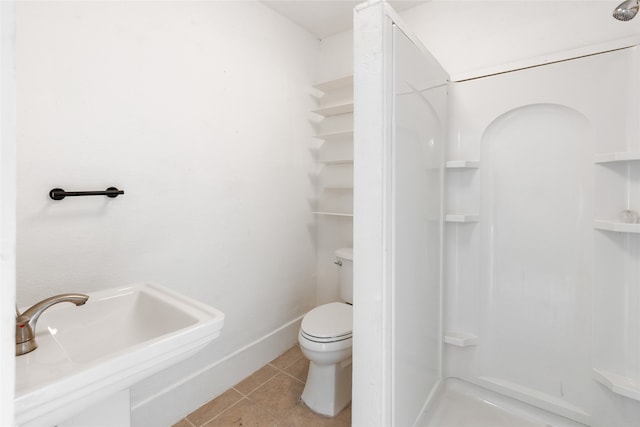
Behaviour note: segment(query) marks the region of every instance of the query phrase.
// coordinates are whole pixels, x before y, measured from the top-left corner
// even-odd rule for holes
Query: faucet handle
[[[29,322],[30,318],[23,315],[18,315],[16,319],[16,331],[15,335],[16,339],[16,356],[27,353],[34,350],[37,346],[34,335],[34,331]]]

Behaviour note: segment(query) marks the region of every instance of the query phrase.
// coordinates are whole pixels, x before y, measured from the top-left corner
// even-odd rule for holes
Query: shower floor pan
[[[421,423],[417,425],[421,427],[576,427],[584,425],[548,412],[519,401],[458,379],[449,378]]]

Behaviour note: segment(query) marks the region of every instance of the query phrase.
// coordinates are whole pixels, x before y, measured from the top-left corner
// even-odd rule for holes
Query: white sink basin
[[[59,303],[46,310],[37,322],[36,333],[37,349],[24,355],[16,357],[16,387],[15,410],[17,425],[55,425],[118,391],[124,390],[142,379],[183,360],[199,350],[220,335],[225,315],[218,310],[157,285],[138,284],[131,286],[92,293],[85,305],[79,306],[69,303]]]

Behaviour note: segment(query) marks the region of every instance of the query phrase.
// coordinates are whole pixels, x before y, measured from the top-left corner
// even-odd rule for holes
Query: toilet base
[[[301,399],[312,411],[322,415],[333,417],[341,412],[351,401],[352,385],[352,369],[351,356],[346,360],[337,364],[323,365],[319,365],[310,360],[310,364],[306,384]]]

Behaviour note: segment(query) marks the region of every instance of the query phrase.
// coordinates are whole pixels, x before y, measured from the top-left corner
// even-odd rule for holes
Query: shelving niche
[[[322,304],[338,300],[339,296],[338,282],[339,268],[335,264],[335,251],[340,248],[353,247],[353,144],[354,134],[353,111],[353,77],[350,75],[312,85],[311,93],[317,100],[317,106],[309,115],[315,130],[314,140],[311,142],[316,160],[315,188],[316,192],[315,206],[312,210],[315,218],[317,304]]]
[[[636,165],[635,161],[640,161],[640,151],[621,151],[619,152],[610,152],[597,154],[594,159],[594,164],[605,165],[609,164],[613,165],[622,164]],[[636,223],[627,223],[612,219],[595,219],[592,226],[596,229],[621,233],[640,233],[640,224]]]
[[[449,160],[445,162],[445,169],[450,173],[471,173],[480,168],[480,161],[474,160],[462,159],[460,160]],[[445,216],[445,222],[450,223],[474,223],[480,221],[480,215],[475,212],[448,212]]]
[[[446,228],[446,238],[449,246],[453,248],[458,247],[458,238],[466,242],[480,229],[476,227],[463,225],[478,223],[480,219],[479,209],[480,205],[478,179],[478,171],[481,165],[479,160],[459,158],[445,161],[447,197],[447,212],[444,219],[446,224],[452,224],[451,228]],[[450,317],[446,319],[448,329],[445,333],[443,338],[444,344],[453,349],[462,349],[453,351],[471,351],[465,349],[478,346],[479,339],[476,334],[464,329],[459,325],[470,324],[474,321],[468,318],[473,315],[471,311],[457,308],[465,305],[465,299],[455,300],[461,296],[466,294],[477,285],[473,277],[463,275],[451,274],[458,278],[448,285],[448,291],[453,293],[452,303],[454,307],[448,312]],[[466,260],[465,256],[472,256],[468,251],[462,254],[457,253],[455,257],[460,256]]]
[[[634,300],[640,290],[636,288],[638,284],[637,263],[638,241],[634,235],[640,234],[640,223],[630,223],[610,218],[599,218],[593,220],[593,229],[616,233],[596,240],[596,251],[602,251],[598,259],[607,259],[595,265],[600,272],[599,277],[607,278],[596,282],[594,290],[596,302],[594,314],[596,324],[600,325],[609,320],[616,322],[611,326],[624,331],[633,336],[637,326],[637,318],[618,315],[623,306]],[[609,217],[611,213],[624,208],[638,208],[637,189],[640,172],[640,151],[631,150],[599,153],[594,156],[596,186],[600,185],[600,192],[596,200],[596,206],[603,206],[604,210],[599,211],[600,216]],[[602,385],[612,393],[640,402],[640,377],[636,375],[640,368],[640,360],[634,362],[632,358],[615,357],[623,350],[631,352],[638,351],[637,345],[623,335],[613,334],[605,329],[596,332],[595,339],[604,340],[610,339],[607,355],[595,355],[591,378]],[[624,309],[634,313],[640,307],[634,308],[628,306]],[[636,372],[635,378],[625,374]],[[611,256],[611,250],[617,251]]]
[[[317,124],[318,133],[314,136],[323,141],[320,150],[319,163],[325,166],[319,171],[318,198],[318,206],[314,214],[324,216],[351,218],[353,193],[353,115],[353,76],[346,76],[313,85],[320,107],[312,112],[323,117]]]

